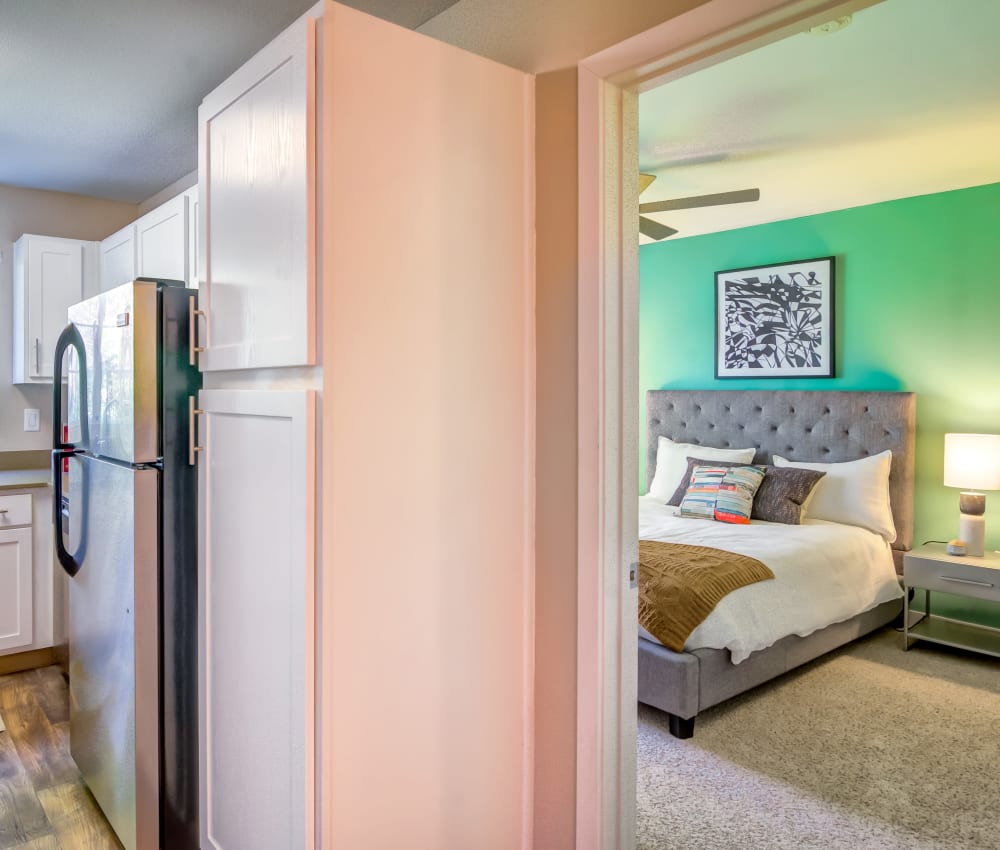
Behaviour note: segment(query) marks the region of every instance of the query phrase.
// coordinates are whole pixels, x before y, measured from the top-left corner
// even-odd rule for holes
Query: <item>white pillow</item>
[[[756,448],[738,449],[723,449],[685,443],[678,443],[660,435],[658,442],[655,474],[647,494],[663,501],[671,499],[687,471],[687,457],[710,461],[729,461],[737,463],[751,463],[756,452]]]
[[[808,518],[825,520],[862,527],[877,533],[890,543],[897,539],[891,509],[889,490],[889,476],[892,454],[889,449],[881,453],[852,461],[834,463],[794,462],[776,455],[773,459],[774,466],[801,468],[822,471],[827,474],[817,482],[807,506]]]

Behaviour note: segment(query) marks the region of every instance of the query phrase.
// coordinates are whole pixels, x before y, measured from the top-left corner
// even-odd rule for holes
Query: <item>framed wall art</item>
[[[834,302],[835,258],[831,256],[716,272],[716,378],[734,378],[834,377]]]

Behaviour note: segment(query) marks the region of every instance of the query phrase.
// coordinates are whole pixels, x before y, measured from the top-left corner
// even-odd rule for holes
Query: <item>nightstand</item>
[[[904,649],[909,649],[911,639],[918,639],[979,652],[1000,658],[1000,630],[947,618],[931,615],[931,591],[937,591],[996,602],[1000,612],[1000,554],[988,550],[983,557],[947,555],[944,544],[926,544],[904,555]],[[909,591],[911,589],[924,589],[925,613],[923,618],[913,625],[909,624]]]

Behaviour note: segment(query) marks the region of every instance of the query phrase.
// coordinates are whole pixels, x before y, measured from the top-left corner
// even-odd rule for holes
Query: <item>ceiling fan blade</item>
[[[641,234],[658,241],[677,233],[677,230],[646,217],[639,215],[639,229]]]
[[[750,189],[688,197],[640,204],[639,209],[641,213],[648,213],[672,211],[695,208],[757,201],[761,198],[759,188]]]
[[[656,175],[641,173],[639,175],[639,194],[643,193],[656,178]]]

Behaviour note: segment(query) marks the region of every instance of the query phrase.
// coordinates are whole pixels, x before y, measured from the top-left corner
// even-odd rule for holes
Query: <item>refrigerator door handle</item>
[[[205,347],[197,345],[197,316],[206,317],[206,312],[197,308],[197,296],[193,294],[189,296],[189,365],[193,366],[197,365],[197,355],[205,351]]]
[[[53,408],[52,420],[53,432],[52,475],[54,492],[53,505],[53,526],[57,559],[69,576],[73,577],[79,572],[86,548],[86,521],[81,526],[81,537],[77,553],[70,554],[65,547],[62,524],[63,480],[63,461],[89,449],[89,417],[87,407],[87,366],[85,345],[77,327],[71,323],[60,334],[55,347],[53,367]],[[77,351],[79,366],[79,418],[81,439],[79,447],[63,440],[62,430],[63,360],[65,352],[70,346]],[[85,518],[88,509],[86,494],[87,471],[84,463],[79,509]]]
[[[84,343],[79,331],[74,324],[68,324],[60,334],[55,347],[53,369],[53,409],[52,407],[53,449],[73,449],[88,450],[90,445],[87,385],[87,363]],[[79,417],[81,438],[79,447],[63,441],[62,430],[62,412],[63,360],[65,352],[70,346],[77,351],[79,366]]]
[[[67,448],[57,448],[52,451],[52,475],[54,492],[53,499],[53,519],[56,556],[61,566],[70,577],[76,576],[80,569],[85,556],[88,501],[86,497],[87,466],[83,464],[82,484],[80,498],[80,508],[82,512],[81,535],[77,552],[70,554],[65,546],[62,524],[63,482],[63,461],[82,453],[79,449]]]
[[[205,451],[205,447],[197,445],[197,416],[205,414],[205,411],[196,407],[194,396],[188,396],[188,462],[189,466],[196,466],[196,453]]]

